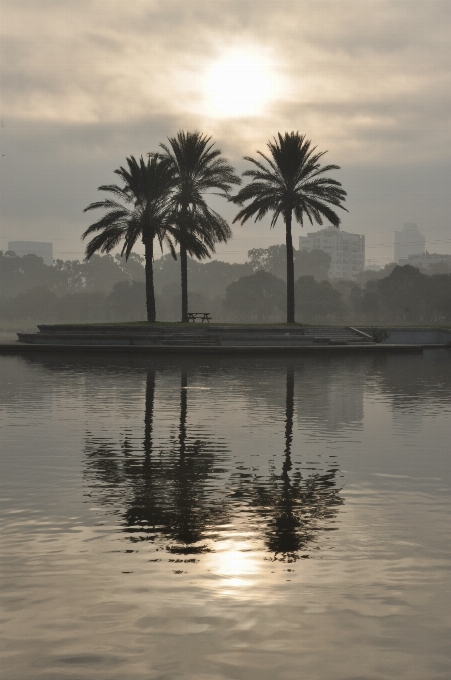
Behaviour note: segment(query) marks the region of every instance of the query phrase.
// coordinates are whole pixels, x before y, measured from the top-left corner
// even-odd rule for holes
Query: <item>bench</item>
[[[201,319],[201,322],[207,321],[207,324],[211,319],[211,314],[207,312],[188,312],[187,317],[188,315],[188,322],[191,321],[196,322],[196,319]]]

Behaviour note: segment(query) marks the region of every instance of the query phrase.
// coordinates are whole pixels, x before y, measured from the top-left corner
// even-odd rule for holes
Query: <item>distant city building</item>
[[[310,251],[320,249],[327,253],[331,258],[331,265],[329,271],[329,278],[353,278],[365,269],[365,236],[345,232],[332,226],[328,227],[319,231],[307,234],[307,236],[299,238],[299,250]]]
[[[448,265],[451,269],[451,254],[438,254],[434,253],[430,254],[426,252],[426,253],[418,255],[411,255],[407,258],[399,260],[398,264],[401,266],[408,265],[414,266],[418,268],[427,268],[432,265],[439,263],[443,263]]]
[[[26,255],[33,254],[41,257],[46,265],[53,265],[53,244],[46,242],[22,241],[10,241],[8,244],[8,250],[13,252],[18,256],[22,257]]]
[[[400,260],[406,259],[412,255],[420,255],[425,253],[425,236],[419,232],[417,224],[413,223],[405,223],[402,231],[395,231],[394,256],[394,261],[399,264]]]
[[[372,271],[376,272],[380,271],[383,267],[382,265],[372,264],[374,265],[368,265],[365,267],[365,271]]]

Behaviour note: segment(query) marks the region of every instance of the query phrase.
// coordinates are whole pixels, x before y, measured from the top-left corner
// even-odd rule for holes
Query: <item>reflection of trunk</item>
[[[174,483],[174,516],[172,530],[172,534],[178,544],[170,548],[171,552],[182,554],[187,554],[205,551],[205,546],[199,547],[193,547],[202,537],[202,529],[198,526],[199,522],[197,503],[199,499],[197,495],[195,470],[197,460],[193,455],[192,444],[187,451],[187,397],[188,375],[186,369],[182,368],[181,373],[180,414],[178,439],[179,445],[179,458],[174,469],[175,474]]]
[[[285,456],[283,464],[281,477],[283,484],[278,503],[278,510],[275,520],[275,529],[274,534],[268,544],[276,554],[293,555],[299,550],[301,542],[297,532],[300,522],[295,515],[297,496],[297,489],[293,489],[289,473],[292,469],[291,450],[293,435],[294,395],[294,369],[292,365],[287,364],[286,385],[285,424]]]
[[[161,526],[164,521],[164,510],[159,502],[158,483],[158,475],[155,470],[155,462],[152,458],[153,448],[153,431],[156,375],[154,367],[149,367],[146,376],[143,449],[144,457],[136,457],[130,461],[131,465],[127,470],[126,485],[122,502],[125,502],[125,511],[124,516],[126,526],[124,530],[131,535],[132,540],[143,540],[143,535],[153,534],[156,526]],[[135,538],[136,534],[140,534],[140,538]]]
[[[187,388],[188,378],[186,369],[182,367],[181,374],[180,414],[177,451],[179,456],[174,461],[172,472],[173,492],[171,496],[172,512],[170,536],[175,541],[168,549],[172,554],[189,555],[202,554],[210,549],[205,542],[205,534],[208,527],[225,522],[225,507],[213,494],[212,482],[214,478],[215,454],[211,441],[204,439],[193,440],[193,433],[188,437],[187,414]]]
[[[87,476],[94,481],[91,492],[99,503],[112,507],[112,511],[117,513],[116,507],[123,508],[120,513],[123,519],[123,529],[132,541],[163,539],[169,552],[184,555],[196,555],[210,550],[205,539],[206,532],[227,522],[226,508],[221,489],[216,483],[217,454],[214,437],[193,439],[193,433],[201,434],[196,427],[190,434],[188,424],[187,371],[183,366],[181,372],[180,409],[175,439],[170,447],[161,442],[153,449],[154,439],[156,380],[154,367],[149,367],[146,375],[143,445],[142,451],[136,450],[132,439],[125,441],[120,453],[113,444],[96,440],[86,446],[87,462]],[[218,454],[222,460],[225,454],[223,446],[218,449]]]
[[[187,371],[182,368],[181,377],[181,393],[180,416],[179,438],[180,450],[180,455],[181,461],[184,459],[186,447],[186,431],[187,409]]]
[[[137,483],[142,485],[141,491],[136,495],[141,497],[141,508],[147,507],[153,491],[152,487],[154,474],[152,468],[153,429],[154,406],[155,396],[155,370],[150,368],[147,370],[146,385],[145,404],[144,427],[144,440],[143,444],[144,454],[144,458],[142,466],[142,481]],[[142,515],[147,517],[148,520],[151,516],[152,512],[141,511]]]
[[[293,425],[294,403],[294,370],[292,365],[287,365],[286,388],[286,404],[285,427],[285,460],[283,466],[282,478],[289,484],[290,482],[288,474],[292,467],[291,460],[291,448],[293,436]]]
[[[286,380],[285,424],[285,446],[282,473],[271,477],[267,488],[262,485],[258,491],[258,503],[259,511],[266,521],[265,543],[270,552],[274,553],[274,558],[291,562],[299,559],[299,552],[306,549],[307,545],[314,540],[321,527],[317,522],[334,519],[338,508],[343,502],[336,487],[336,469],[329,470],[323,474],[314,474],[303,479],[299,471],[291,473],[292,467],[291,452],[293,437],[294,403],[294,369],[290,363],[287,367]]]
[[[145,413],[144,422],[145,426],[144,433],[144,450],[146,459],[151,456],[152,450],[153,415],[154,415],[155,384],[155,370],[150,368],[147,370],[145,408]]]

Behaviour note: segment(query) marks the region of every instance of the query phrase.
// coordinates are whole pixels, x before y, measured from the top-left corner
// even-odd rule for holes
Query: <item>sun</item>
[[[208,112],[211,116],[219,118],[232,118],[251,117],[264,115],[270,104],[276,100],[280,91],[281,79],[277,77],[274,61],[270,53],[258,48],[234,48],[226,52],[207,70],[204,87]]]

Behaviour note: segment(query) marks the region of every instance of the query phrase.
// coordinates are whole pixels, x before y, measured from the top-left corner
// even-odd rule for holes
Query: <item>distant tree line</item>
[[[118,255],[93,255],[90,260],[81,262],[57,260],[53,266],[44,265],[42,258],[32,255],[17,257],[14,253],[0,253],[0,321],[67,322],[92,322],[137,321],[146,319],[145,274],[142,257],[132,252],[127,261]],[[310,252],[294,251],[296,321],[304,323],[449,323],[451,319],[451,273],[428,275],[409,265],[401,267],[391,264],[380,272],[372,272],[368,280],[350,280],[327,280],[331,257],[320,250]],[[267,248],[249,250],[247,263],[232,264],[215,260],[202,263],[187,257],[189,284],[190,308],[194,311],[209,311],[215,321],[280,323],[285,320],[286,304],[286,281],[284,277],[284,244]],[[153,261],[156,309],[159,320],[177,321],[181,312],[180,267],[169,254]]]
[[[0,251],[0,297],[10,297],[38,287],[47,289],[59,296],[69,293],[111,291],[115,283],[125,280],[132,281],[144,281],[143,257],[135,253],[131,254],[128,261],[118,255],[114,257],[94,255],[90,260],[81,261],[75,260],[55,260],[52,266],[45,265],[43,259],[35,255],[31,254],[20,257],[11,251],[4,252]]]
[[[12,252],[0,252],[0,320],[33,320],[63,322],[80,321],[129,321],[146,319],[144,282],[145,281],[144,258],[132,252],[127,260],[119,255],[94,255],[88,260],[56,260],[53,266],[48,266],[36,255],[17,256]],[[225,319],[223,303],[227,288],[233,282],[262,268],[283,275],[283,246],[272,246],[267,249],[256,249],[248,252],[249,261],[240,265],[213,260],[202,263],[189,258],[187,262],[190,285],[191,310],[210,311],[216,320]],[[180,266],[169,254],[153,261],[157,313],[160,320],[175,321],[179,319],[181,310],[180,287]],[[313,253],[295,253],[295,267],[298,274],[312,274],[319,279],[326,277],[331,258],[320,250]]]
[[[296,321],[309,324],[316,323],[443,323],[451,323],[451,273],[427,275],[408,265],[402,267],[395,265],[388,276],[372,280],[362,285],[350,280],[318,281],[312,276],[300,276],[295,283]],[[274,322],[283,320],[284,308],[284,281],[269,272],[259,271],[251,276],[241,278],[227,288],[224,306],[226,313],[238,321],[249,322]]]

